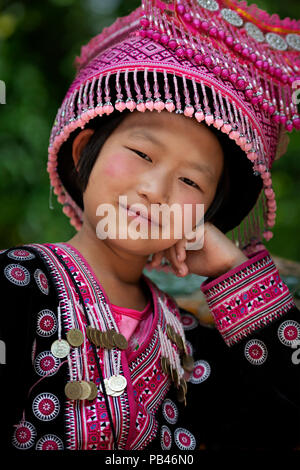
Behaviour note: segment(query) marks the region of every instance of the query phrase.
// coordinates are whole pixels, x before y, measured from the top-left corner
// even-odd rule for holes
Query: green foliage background
[[[140,4],[140,0],[56,0],[8,1],[0,0],[0,79],[6,83],[6,104],[0,106],[0,249],[23,243],[67,241],[75,232],[53,195],[53,210],[49,210],[49,182],[46,170],[48,140],[55,115],[75,74],[73,62],[81,47],[119,16],[125,15]],[[290,144],[287,154],[273,166],[274,187],[277,195],[278,213],[273,239],[266,245],[273,254],[300,261],[300,245],[299,241],[300,223],[299,189],[300,177],[300,136],[293,132],[290,136]],[[282,17],[300,18],[299,1],[259,0],[257,5],[271,13],[277,13]]]

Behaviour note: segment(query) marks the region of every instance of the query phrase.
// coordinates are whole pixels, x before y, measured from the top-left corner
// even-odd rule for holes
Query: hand
[[[150,266],[155,267],[159,266],[164,256],[168,259],[177,276],[182,277],[192,273],[200,276],[207,277],[216,278],[237,266],[248,260],[244,253],[227,237],[215,226],[210,222],[204,223],[204,236],[202,249],[194,250],[186,250],[186,243],[188,240],[184,237],[179,240],[166,250],[163,250],[154,254]]]

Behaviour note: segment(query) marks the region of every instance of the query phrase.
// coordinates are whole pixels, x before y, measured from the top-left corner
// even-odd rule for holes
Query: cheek
[[[117,154],[116,155],[112,155],[109,161],[105,162],[102,168],[102,173],[104,178],[115,179],[119,186],[120,182],[120,178],[124,179],[132,177],[133,170],[132,165],[132,160],[123,155]]]

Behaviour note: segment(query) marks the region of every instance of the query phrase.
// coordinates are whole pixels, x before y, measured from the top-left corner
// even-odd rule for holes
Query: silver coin
[[[287,49],[289,47],[288,46],[285,40],[279,35],[275,33],[267,33],[265,37],[266,37],[266,40],[270,46],[274,49],[283,51]]]
[[[224,19],[224,20],[233,25],[239,27],[243,25],[243,21],[239,14],[233,10],[225,8],[221,10],[221,14]]]
[[[214,0],[198,0],[198,4],[202,7],[210,11],[217,11],[219,10],[219,6],[217,2]]]
[[[114,391],[115,392],[123,391],[126,387],[127,385],[127,381],[125,377],[120,375],[114,375],[110,377],[108,381],[110,389]]]
[[[258,42],[263,42],[265,41],[265,37],[262,31],[254,24],[250,22],[247,22],[245,25],[245,29],[247,32],[247,34]]]
[[[123,389],[120,391],[115,391],[111,389],[109,385],[109,381],[108,379],[104,379],[104,381],[106,392],[109,396],[120,396],[124,391],[124,389]]]
[[[286,38],[285,38],[288,45],[293,49],[300,51],[300,35],[296,34],[287,34]]]
[[[51,351],[54,357],[55,356],[57,358],[63,358],[67,356],[70,352],[70,346],[68,342],[66,340],[62,339],[61,340],[57,339],[59,340],[54,341],[51,346]]]

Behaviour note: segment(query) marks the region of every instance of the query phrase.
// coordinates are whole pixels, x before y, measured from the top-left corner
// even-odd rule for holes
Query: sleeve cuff
[[[216,325],[227,345],[231,346],[249,335],[254,331],[258,330],[285,314],[295,305],[294,300],[288,288],[281,279],[277,269],[268,251],[266,249],[249,256],[248,260],[219,277],[213,280],[207,279],[201,284],[201,289],[205,296]]]

